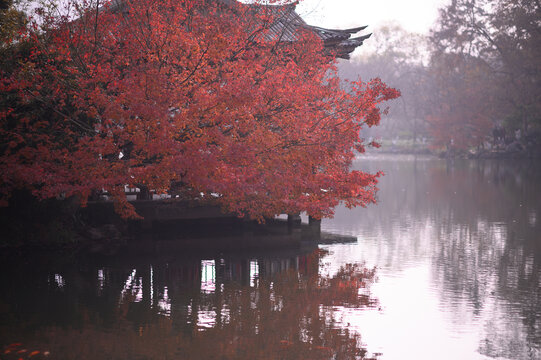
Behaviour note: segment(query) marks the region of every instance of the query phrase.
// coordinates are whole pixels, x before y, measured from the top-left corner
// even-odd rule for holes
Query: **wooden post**
[[[297,213],[293,214],[288,214],[288,225],[295,227],[300,227],[301,223],[301,218],[300,213]]]
[[[140,186],[140,191],[141,192],[137,193],[137,200],[152,200],[150,192],[148,187],[146,186]]]
[[[301,220],[300,213],[297,213],[293,214],[288,214],[288,233],[293,236],[295,240],[293,241],[296,241],[298,236],[298,240],[300,240],[302,231],[301,224]]]

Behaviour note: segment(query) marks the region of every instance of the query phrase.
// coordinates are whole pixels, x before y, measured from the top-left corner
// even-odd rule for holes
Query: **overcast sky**
[[[437,18],[439,7],[451,0],[301,0],[296,11],[310,24],[330,28],[345,28],[365,25],[369,25],[368,31],[372,30],[382,23],[390,21],[395,21],[399,23],[407,30],[412,32],[427,33],[429,28]]]

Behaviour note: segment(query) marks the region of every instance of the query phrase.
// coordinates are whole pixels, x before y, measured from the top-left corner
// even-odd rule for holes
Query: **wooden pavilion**
[[[358,27],[340,30],[341,29],[329,29],[307,24],[296,11],[297,0],[293,3],[282,5],[276,5],[246,4],[244,5],[252,7],[254,12],[263,12],[270,13],[274,19],[273,23],[269,25],[268,40],[290,42],[297,41],[300,31],[305,30],[311,31],[322,40],[325,48],[329,53],[334,55],[338,58],[349,59],[351,54],[355,49],[363,44],[364,40],[368,39],[372,35],[369,34],[353,37],[352,36],[367,28],[367,26]],[[226,4],[231,4],[238,3],[238,0],[218,0]]]
[[[264,12],[269,15],[274,19],[273,23],[268,25],[267,40],[274,41],[293,42],[298,40],[299,34],[302,30],[307,30],[312,32],[321,39],[327,52],[339,58],[345,59],[349,59],[352,52],[371,36],[371,33],[355,37],[351,37],[367,28],[367,26],[358,27],[346,29],[329,29],[307,24],[296,11],[296,7],[298,0],[292,3],[279,5],[272,5],[252,4],[242,3],[237,0],[215,0],[227,6],[240,5],[250,7],[254,13]],[[121,0],[113,0],[110,9],[114,11],[126,11],[125,3]]]

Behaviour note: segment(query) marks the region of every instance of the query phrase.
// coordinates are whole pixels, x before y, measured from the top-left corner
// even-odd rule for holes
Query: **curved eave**
[[[306,26],[306,28],[314,32],[323,40],[325,48],[331,53],[335,53],[338,58],[349,59],[349,55],[358,47],[362,45],[364,41],[372,35],[370,34],[352,38],[351,36],[367,28],[367,26],[345,29],[341,30],[337,29],[329,29],[313,26]]]
[[[335,54],[337,58],[348,59],[350,58],[350,55],[355,49],[363,44],[364,40],[368,39],[372,34],[369,34],[354,38],[349,38],[341,41],[325,42],[324,45],[328,52]]]

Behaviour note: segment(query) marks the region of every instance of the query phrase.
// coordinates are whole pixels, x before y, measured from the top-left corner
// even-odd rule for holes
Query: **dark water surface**
[[[369,171],[383,170],[387,175],[380,180],[379,204],[365,209],[337,209],[335,219],[323,221],[322,230],[356,236],[359,242],[257,252],[197,253],[167,252],[151,256],[126,256],[111,258],[34,257],[5,259],[0,266],[0,359],[36,358],[63,359],[451,359],[541,359],[541,167],[533,161],[453,161],[408,157],[366,156],[355,165]]]

